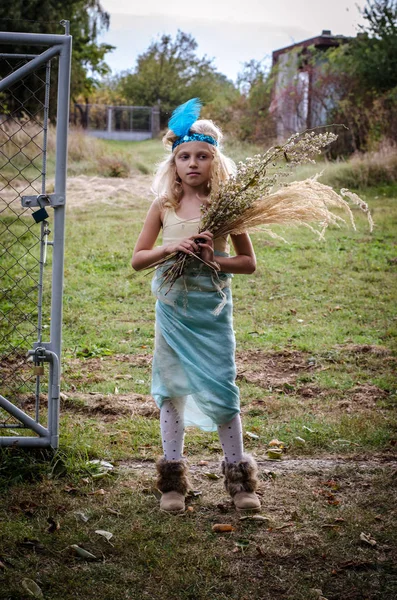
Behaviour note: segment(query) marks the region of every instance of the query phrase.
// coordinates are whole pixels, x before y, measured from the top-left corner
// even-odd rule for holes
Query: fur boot
[[[183,512],[185,509],[185,497],[190,486],[188,478],[188,469],[186,461],[182,460],[176,461],[171,461],[167,460],[163,457],[157,461],[156,466],[158,475],[157,484],[158,489],[163,493],[160,502],[160,509],[169,512]]]
[[[257,489],[259,481],[257,475],[257,466],[255,461],[251,455],[243,455],[243,459],[239,462],[235,464],[229,463],[222,461],[222,472],[225,478],[224,482],[226,489],[232,498],[236,508],[242,510],[247,509],[256,510],[260,509],[260,502],[258,497],[255,492]]]

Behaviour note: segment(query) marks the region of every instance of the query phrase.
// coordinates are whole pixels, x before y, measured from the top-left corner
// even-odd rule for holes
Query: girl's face
[[[190,187],[196,188],[200,187],[204,188],[210,180],[211,176],[211,170],[213,155],[209,145],[204,142],[191,141],[183,143],[179,146],[175,156],[176,171],[182,182],[184,184]]]

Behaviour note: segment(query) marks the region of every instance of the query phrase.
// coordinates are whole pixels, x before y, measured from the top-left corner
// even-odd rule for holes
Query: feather
[[[190,128],[199,117],[202,104],[199,98],[194,98],[189,100],[175,109],[168,124],[169,128],[179,137],[182,137],[188,134]]]

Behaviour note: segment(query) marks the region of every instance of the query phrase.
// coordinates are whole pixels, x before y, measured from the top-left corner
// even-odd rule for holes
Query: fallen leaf
[[[108,541],[110,541],[111,538],[112,540],[113,534],[113,533],[103,530],[95,530],[95,533],[103,537]]]
[[[198,464],[200,466],[206,466],[208,465],[208,461],[202,460],[203,461],[199,461]]]
[[[329,505],[334,506],[338,506],[340,504],[340,500],[329,498],[327,501]]]
[[[329,479],[331,480],[323,481],[322,480],[321,485],[326,486],[331,488],[335,491],[339,489],[340,486],[339,486],[338,482],[333,479]]]
[[[240,520],[252,520],[262,522],[268,522],[271,520],[270,517],[265,516],[256,514],[252,515],[245,515],[241,517],[240,516]]]
[[[194,512],[194,508],[192,506],[188,506],[186,510],[188,511],[186,512],[192,512],[190,513]]]
[[[22,586],[29,594],[35,598],[44,598],[43,593],[41,589],[35,581],[31,579],[26,578],[22,580]]]
[[[77,493],[78,491],[79,490],[75,487],[70,485],[66,485],[62,490],[68,493]]]
[[[206,472],[204,473],[209,479],[214,480],[219,480],[220,478],[220,476],[215,473],[210,472]]]
[[[246,436],[247,436],[253,439],[259,439],[259,436],[256,434],[249,431],[247,431],[245,432]]]
[[[106,493],[104,489],[100,488],[101,489],[96,490],[93,492],[89,493],[89,495],[105,495]]]
[[[235,530],[235,528],[230,524],[214,524],[212,527],[212,531],[215,532],[231,532]]]
[[[108,507],[106,508],[107,512],[108,512],[117,516],[121,516],[121,513],[118,511],[110,507]]]
[[[343,439],[337,439],[332,441],[332,444],[348,444],[356,446],[360,446],[360,444],[353,442],[349,440]]]
[[[275,438],[268,443],[269,448],[270,447],[280,447],[285,445],[284,442],[281,441]]]
[[[297,436],[293,439],[299,443],[304,444],[306,444],[306,440],[301,437]]]
[[[82,511],[79,511],[75,512],[75,514],[78,518],[80,520],[85,523],[89,520],[89,516],[82,512]]]
[[[288,527],[293,526],[294,526],[294,523],[292,522],[288,523],[287,523],[280,525],[282,526],[275,527],[274,530],[282,530]]]
[[[360,535],[360,540],[369,545],[373,547],[377,545],[377,544],[376,540],[371,537],[370,534],[365,534],[363,531]]]
[[[267,455],[269,459],[277,460],[281,460],[282,458],[282,450],[279,448],[273,448],[267,450]]]
[[[87,560],[96,560],[96,556],[82,548],[75,544],[74,544],[69,547],[79,556]]]
[[[88,464],[95,465],[101,470],[112,470],[115,468],[114,467],[110,462],[102,460],[97,459],[93,459],[93,460],[88,461]]]
[[[189,490],[187,496],[190,497],[198,497],[202,495],[202,492],[198,490]]]

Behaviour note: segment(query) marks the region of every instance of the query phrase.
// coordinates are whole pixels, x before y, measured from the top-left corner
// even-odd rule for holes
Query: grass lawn
[[[110,180],[88,174],[71,179],[66,238],[61,425],[61,443],[58,452],[0,450],[0,600],[27,600],[32,579],[47,600],[179,599],[354,600],[393,600],[397,594],[395,531],[395,420],[396,380],[395,335],[397,186],[370,188],[361,193],[371,208],[376,226],[370,235],[363,218],[357,214],[357,230],[331,228],[321,244],[305,229],[277,231],[290,241],[286,245],[259,232],[253,236],[259,267],[254,275],[233,277],[238,371],[246,448],[260,461],[262,520],[242,519],[225,495],[218,465],[222,452],[216,435],[192,430],[186,435],[186,455],[191,463],[192,496],[182,517],[159,513],[153,461],[160,453],[158,412],[150,397],[150,367],[153,348],[154,301],[150,295],[150,276],[133,273],[128,263],[148,205],[150,177],[140,168],[132,179]],[[274,437],[284,442],[285,450],[282,461],[268,460],[268,444]],[[212,532],[214,523],[230,523],[235,530],[222,534]],[[20,393],[26,411],[34,410],[27,386]],[[110,461],[115,468],[104,472],[94,459]],[[90,552],[94,558],[81,558],[75,546]],[[153,152],[137,157],[145,166]]]

